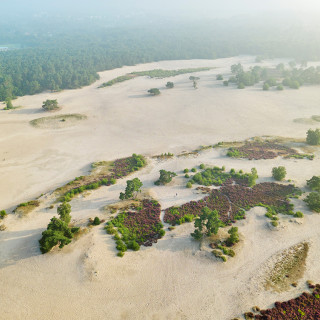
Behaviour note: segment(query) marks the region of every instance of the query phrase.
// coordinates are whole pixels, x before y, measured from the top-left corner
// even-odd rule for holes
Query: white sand
[[[26,218],[20,220],[11,216],[6,219],[7,230],[0,233],[0,319],[125,319],[205,319],[228,320],[256,305],[265,308],[277,300],[290,299],[305,289],[304,281],[308,279],[320,282],[319,261],[320,243],[317,231],[320,226],[320,218],[307,210],[302,201],[296,201],[298,209],[306,213],[302,226],[283,220],[284,230],[270,232],[262,208],[251,209],[248,220],[237,223],[244,238],[241,250],[236,257],[224,264],[198,250],[199,246],[189,235],[193,228],[192,224],[183,225],[170,232],[153,247],[126,253],[124,259],[117,258],[114,241],[104,231],[102,226],[94,228],[92,232],[61,250],[44,255],[40,254],[37,242],[56,209],[46,210],[51,198],[45,194],[41,207]],[[216,74],[229,72],[230,65],[239,61],[252,66],[254,57],[239,57],[235,59],[179,61],[169,61],[124,68],[101,73],[101,80],[86,88],[55,93],[47,93],[19,98],[14,105],[24,105],[23,109],[1,112],[0,141],[0,208],[7,208],[51,190],[73,178],[88,171],[90,162],[127,156],[134,152],[150,155],[169,151],[174,153],[219,141],[236,140],[265,134],[297,137],[302,138],[311,125],[292,122],[297,118],[306,118],[319,113],[320,92],[318,87],[304,87],[297,91],[265,92],[256,88],[237,90],[231,87],[225,88],[215,78]],[[163,208],[203,197],[184,186],[181,170],[203,163],[247,170],[253,166],[257,168],[262,181],[270,181],[271,167],[284,164],[290,177],[302,188],[312,175],[319,175],[319,153],[314,161],[281,159],[262,161],[233,160],[225,157],[219,149],[200,154],[199,158],[175,159],[159,163],[153,159],[148,167],[136,174],[159,200]],[[296,288],[281,294],[263,291],[259,284],[261,270],[270,257],[296,243],[309,239],[311,244],[305,275]],[[163,89],[167,79],[138,78],[104,89],[97,89],[99,84],[129,72],[160,68],[171,69],[210,66],[218,69],[200,73],[199,90],[194,90],[187,74],[169,79],[176,84],[173,90]],[[96,215],[105,217],[100,208],[115,201],[126,184],[124,180],[109,188],[103,187],[86,197],[75,198],[71,203],[73,220],[78,223]],[[60,129],[36,129],[29,125],[29,121],[47,115],[40,111],[42,100],[57,99],[64,108],[56,114],[77,113],[88,115],[88,119],[72,127]],[[153,182],[162,168],[181,173],[171,187],[154,187]],[[163,88],[161,96],[149,97],[145,92],[152,87]]]

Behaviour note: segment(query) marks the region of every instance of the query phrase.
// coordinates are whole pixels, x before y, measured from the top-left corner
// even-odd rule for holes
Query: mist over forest
[[[225,4],[204,0],[199,2],[183,1],[152,3],[143,0],[135,1],[125,0],[117,2],[88,1],[64,1],[46,2],[34,0],[26,2],[15,0],[2,4],[8,14],[7,18],[0,21],[0,45],[3,49],[0,53],[0,101],[27,94],[33,94],[48,90],[56,90],[76,88],[90,84],[98,78],[97,72],[116,68],[126,65],[164,60],[195,59],[211,59],[249,54],[271,58],[284,57],[301,61],[319,59],[320,51],[319,23],[313,18],[320,6],[310,1],[306,6],[300,1],[284,1],[280,4],[274,1],[258,5],[253,1],[232,1]]]

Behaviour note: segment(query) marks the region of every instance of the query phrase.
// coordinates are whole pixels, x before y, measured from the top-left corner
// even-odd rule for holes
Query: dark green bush
[[[192,183],[189,181],[186,185],[187,188],[192,188]]]
[[[272,170],[272,175],[275,180],[280,181],[284,179],[286,175],[286,171],[285,167],[281,166],[277,167],[274,167]]]
[[[100,221],[99,217],[95,217],[92,224],[98,226],[96,225],[100,225],[101,221]]]
[[[320,211],[320,193],[318,192],[313,192],[309,194],[304,201],[305,201],[310,209],[314,211],[319,213]]]
[[[307,133],[307,135],[306,142],[311,145],[320,145],[320,129],[314,129],[316,130],[309,129]]]

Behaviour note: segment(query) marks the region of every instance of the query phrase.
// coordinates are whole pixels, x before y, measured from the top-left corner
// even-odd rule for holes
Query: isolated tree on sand
[[[195,229],[194,233],[191,233],[191,236],[198,240],[202,239],[204,235],[206,236],[210,236],[213,234],[217,234],[219,229],[219,228],[224,226],[224,224],[219,218],[219,214],[217,210],[215,210],[211,211],[208,207],[204,207],[201,214],[194,222]]]
[[[164,170],[160,170],[160,178],[155,183],[155,185],[160,185],[160,184],[164,185],[172,181],[172,178],[176,176],[176,173]]]
[[[59,108],[57,100],[47,100],[43,102],[42,108],[46,111],[50,111],[55,110]]]
[[[318,129],[314,129],[316,130],[309,129],[307,133],[307,137],[306,140],[307,144],[314,145],[320,145],[320,130]]]
[[[286,171],[285,167],[281,166],[277,167],[274,167],[272,170],[272,175],[275,180],[280,181],[284,179],[286,175]]]
[[[13,105],[11,99],[7,99],[6,104],[6,109],[13,109]]]
[[[124,193],[121,192],[119,198],[122,200],[128,199],[132,199],[133,198],[135,193],[139,192],[143,184],[142,183],[138,178],[134,178],[133,180],[129,180],[127,181],[127,185]]]
[[[174,83],[172,82],[167,82],[166,87],[167,88],[169,89],[174,88]]]
[[[152,88],[148,90],[148,94],[149,93],[153,96],[161,95],[159,94],[161,93],[160,90],[157,88]]]

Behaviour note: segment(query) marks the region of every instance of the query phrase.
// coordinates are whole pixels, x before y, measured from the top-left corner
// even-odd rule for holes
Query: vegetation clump
[[[160,218],[161,209],[160,205],[157,201],[144,199],[141,204],[141,206],[137,208],[137,211],[130,211],[121,213],[115,218],[108,222],[106,226],[106,233],[114,235],[116,242],[118,251],[123,253],[129,249],[136,251],[139,251],[141,245],[148,246],[152,246],[152,243],[156,243],[158,239],[164,236],[165,233]]]
[[[47,99],[49,100],[44,101],[42,107],[45,111],[51,111],[59,109],[59,106],[57,100],[51,100]]]
[[[150,95],[155,96],[160,95],[161,92],[160,91],[158,88],[152,88],[148,90],[148,93],[150,93]]]
[[[254,315],[253,320],[263,320],[268,319],[272,320],[281,319],[297,319],[316,320],[320,319],[320,285],[312,285],[310,289],[312,289],[312,293],[304,292],[298,297],[285,302],[275,302],[275,306],[272,308],[264,310],[260,310],[258,314]]]
[[[319,192],[320,192],[320,176],[313,176],[311,179],[307,180],[307,186],[313,190]]]
[[[79,232],[79,228],[75,227],[68,227],[71,219],[70,211],[71,213],[71,206],[67,203],[63,203],[56,209],[59,215],[59,219],[55,217],[53,217],[48,225],[47,229],[42,233],[42,237],[39,241],[40,249],[43,254],[48,252],[54,247],[59,245],[59,248],[63,248],[64,246],[69,244],[73,238],[75,233]]]
[[[122,191],[120,194],[119,198],[122,200],[128,199],[132,199],[140,190],[143,184],[142,183],[138,178],[134,178],[133,180],[129,180],[128,179],[127,184],[124,194]]]
[[[280,166],[278,167],[274,167],[272,170],[272,176],[275,180],[280,181],[281,181],[285,178],[286,174],[286,168],[284,166]]]
[[[253,142],[247,142],[239,147],[231,147],[228,149],[227,156],[235,158],[246,158],[250,160],[271,159],[281,156],[291,158],[297,158],[301,159],[305,158],[312,160],[314,155],[300,154],[295,150],[291,148],[285,146],[271,141],[255,141]]]
[[[176,173],[164,170],[160,170],[160,177],[155,183],[155,185],[164,185],[170,182],[171,182],[173,177],[177,176],[177,174]]]
[[[98,188],[103,185],[108,186],[115,184],[117,179],[127,176],[131,173],[142,168],[146,165],[146,159],[141,155],[134,154],[130,157],[126,158],[118,159],[111,163],[110,164],[102,162],[103,163],[97,163],[92,165],[93,169],[92,173],[87,176],[81,176],[70,182],[65,186],[56,190],[61,192],[63,192],[63,196],[59,198],[61,202],[66,201],[70,201],[75,196],[87,190],[93,190]],[[107,168],[107,172],[105,172],[105,168]],[[96,174],[94,171],[98,170]]]
[[[219,228],[224,226],[224,223],[220,220],[218,211],[216,210],[211,210],[207,207],[205,207],[201,210],[201,214],[196,218],[194,223],[195,229],[193,233],[191,233],[191,235],[194,239],[198,240],[202,239],[204,235],[208,237],[215,233],[215,236],[218,232]]]
[[[314,212],[320,213],[320,193],[318,192],[311,192],[304,200],[307,204],[310,209],[311,210],[316,211]]]
[[[174,83],[172,82],[167,82],[166,87],[166,88],[170,89],[174,88]]]
[[[288,197],[296,197],[301,195],[301,191],[293,185],[285,185],[274,183],[261,183],[249,188],[245,185],[239,184],[231,179],[225,182],[220,188],[211,190],[209,195],[198,201],[191,201],[179,207],[170,207],[165,210],[164,221],[173,225],[179,224],[190,221],[190,217],[195,217],[200,215],[204,207],[207,207],[211,210],[217,210],[219,214],[220,220],[226,224],[234,222],[245,218],[245,212],[256,206],[266,207],[270,215],[270,219],[275,220],[274,216],[279,213],[294,215],[293,209],[293,205],[289,202]]]
[[[306,140],[307,144],[314,145],[320,145],[320,129],[314,129],[316,130],[309,129],[307,133],[307,136]]]
[[[250,174],[246,173],[235,172],[232,168],[229,173],[225,172],[224,168],[214,167],[212,168],[208,168],[201,172],[195,174],[192,178],[190,182],[195,183],[206,186],[214,185],[219,187],[227,181],[231,179],[241,184],[247,185],[251,187],[255,184],[255,182],[258,177],[256,169],[253,167]]]

